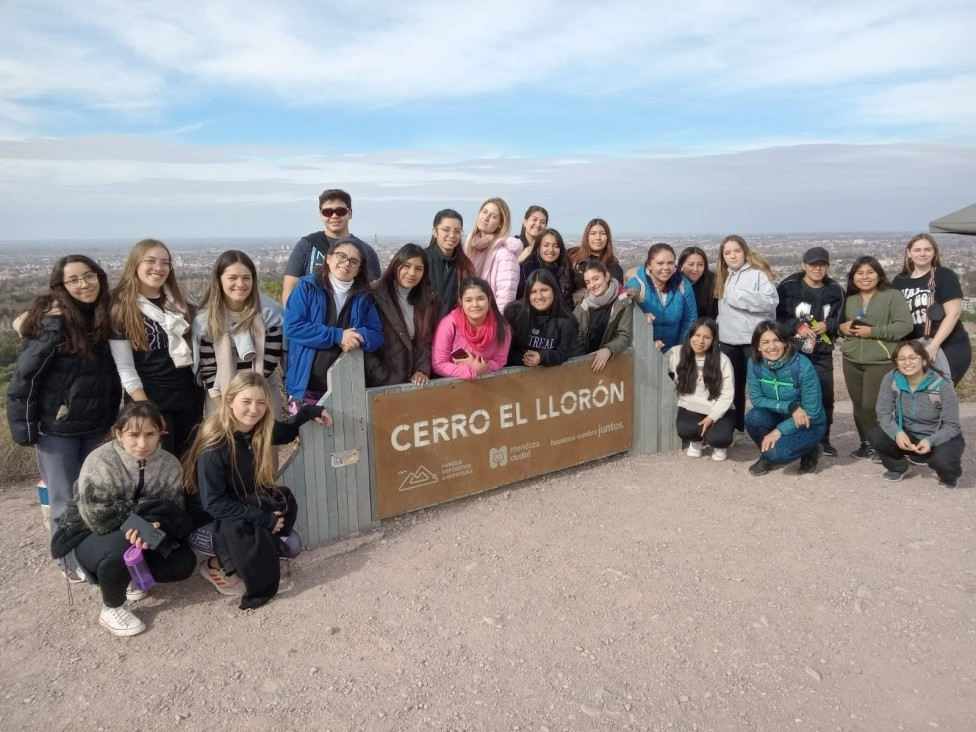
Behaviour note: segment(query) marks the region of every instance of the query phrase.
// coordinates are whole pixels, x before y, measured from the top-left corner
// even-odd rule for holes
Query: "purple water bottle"
[[[125,564],[131,576],[134,587],[141,591],[147,591],[156,584],[154,578],[145,560],[142,549],[134,545],[125,551],[123,556]]]

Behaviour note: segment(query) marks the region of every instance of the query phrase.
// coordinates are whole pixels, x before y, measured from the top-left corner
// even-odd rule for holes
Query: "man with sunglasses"
[[[381,272],[379,259],[375,250],[369,244],[349,234],[349,222],[352,217],[351,195],[341,189],[327,189],[319,197],[319,215],[325,231],[315,232],[304,237],[297,243],[285,267],[282,294],[282,303],[286,304],[300,277],[317,272],[334,242],[344,238],[353,238],[364,253],[368,279],[372,282],[380,278]]]
[[[833,351],[838,327],[844,313],[845,292],[842,286],[828,276],[830,256],[824,247],[814,247],[803,253],[802,270],[785,278],[778,286],[779,301],[775,317],[794,337],[794,347],[812,362],[820,382],[823,406],[827,417],[827,428],[821,443],[824,456],[837,457],[837,449],[830,444],[830,427],[833,420],[834,402]]]

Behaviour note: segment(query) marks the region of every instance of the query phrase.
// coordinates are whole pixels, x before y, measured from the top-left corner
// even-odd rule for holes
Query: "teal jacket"
[[[770,362],[763,358],[760,362],[750,360],[747,373],[747,387],[750,401],[753,407],[766,408],[785,417],[776,427],[782,435],[792,434],[799,429],[791,415],[791,406],[798,404],[808,414],[811,425],[826,424],[827,416],[822,404],[822,395],[819,379],[813,365],[804,355],[795,352],[776,362]]]

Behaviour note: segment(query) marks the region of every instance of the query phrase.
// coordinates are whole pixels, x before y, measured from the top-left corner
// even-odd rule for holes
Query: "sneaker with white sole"
[[[130,582],[126,590],[126,599],[131,602],[142,600],[147,597],[149,593],[148,590],[141,590],[136,588],[134,584]]]
[[[727,453],[726,449],[722,448],[714,448],[711,457],[712,461],[725,461],[727,458]]]
[[[690,442],[686,454],[687,456],[693,458],[700,458],[702,455],[702,444],[701,440],[696,442]]]
[[[222,594],[232,596],[239,596],[244,594],[245,590],[244,583],[236,574],[228,576],[224,571],[222,567],[213,567],[210,563],[213,558],[209,558],[200,565],[200,574],[206,579]]]
[[[113,635],[124,637],[138,634],[147,630],[144,622],[136,616],[123,605],[116,608],[103,608],[100,613],[99,620],[100,625],[107,628]]]

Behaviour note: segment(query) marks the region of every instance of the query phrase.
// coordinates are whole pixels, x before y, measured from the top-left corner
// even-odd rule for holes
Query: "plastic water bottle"
[[[133,545],[123,554],[124,562],[130,574],[134,586],[139,590],[146,591],[153,587],[155,583],[154,578],[145,560],[142,549]]]
[[[50,531],[50,513],[49,492],[44,480],[39,480],[37,484],[38,498],[42,514],[42,518],[45,530]]]

